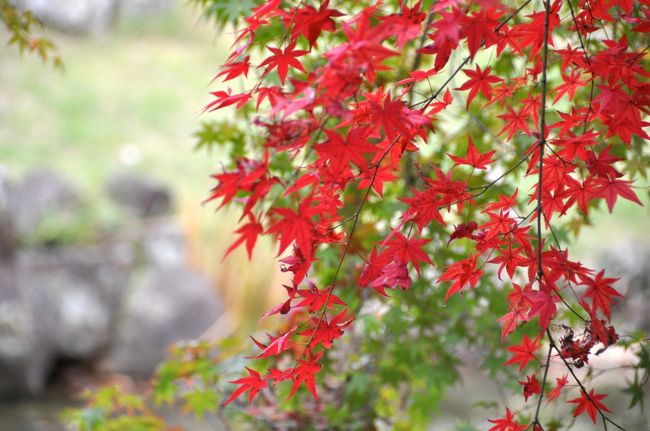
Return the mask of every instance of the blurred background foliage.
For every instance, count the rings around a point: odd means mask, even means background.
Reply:
[[[109,34],[81,37],[50,31],[47,36],[56,41],[54,64],[63,58],[63,70],[43,66],[39,58],[17,55],[13,48],[0,51],[0,100],[0,162],[5,170],[17,175],[36,165],[47,164],[83,185],[91,205],[85,213],[70,220],[49,219],[27,240],[36,244],[93,242],[97,224],[109,229],[122,223],[119,212],[102,198],[104,179],[112,172],[129,166],[166,180],[177,199],[176,213],[187,241],[187,260],[207,274],[224,298],[227,317],[206,332],[205,340],[173,346],[168,359],[159,367],[150,389],[132,391],[111,385],[84,394],[88,406],[66,412],[65,419],[74,430],[172,430],[179,422],[175,412],[194,415],[214,429],[425,429],[475,430],[486,418],[501,415],[501,406],[517,388],[504,383],[518,380],[502,365],[508,357],[500,342],[500,327],[493,317],[505,312],[499,280],[484,277],[481,287],[443,303],[444,290],[431,284],[431,274],[414,283],[410,290],[394,292],[387,305],[351,288],[336,291],[358,312],[355,327],[339,344],[325,364],[322,401],[316,405],[304,391],[275,410],[273,398],[248,408],[244,402],[222,409],[223,396],[233,390],[227,382],[240,377],[245,363],[241,352],[251,348],[245,336],[257,328],[259,316],[279,300],[283,275],[278,270],[272,245],[266,242],[257,247],[251,264],[240,249],[222,263],[223,253],[232,241],[239,214],[231,209],[213,213],[214,205],[200,206],[213,184],[209,174],[226,169],[234,156],[257,152],[250,136],[250,112],[200,115],[208,97],[209,83],[226,57],[233,35],[232,24],[259,1],[191,0],[188,5],[178,1],[170,12],[150,20],[119,21]],[[626,201],[618,204],[612,217],[602,209],[589,220],[582,219],[558,231],[561,240],[571,241],[573,255],[595,266],[605,249],[615,250],[641,236],[648,228],[648,192],[642,194],[644,209]],[[487,148],[499,126],[491,113],[475,111],[467,122],[459,122],[462,104],[446,113],[431,146],[423,149],[420,164],[443,159],[446,152],[463,153],[466,133],[485,138],[474,141],[482,152]],[[374,227],[379,220],[390,219],[401,207],[398,201],[369,204],[361,226],[360,248],[382,233]],[[622,411],[631,402],[636,405],[629,423],[642,423],[639,393],[631,383],[626,398],[619,397],[613,410]],[[464,256],[471,243],[461,240],[432,257],[437,266]],[[338,258],[338,250],[330,249],[321,254],[316,276],[328,281]],[[648,353],[643,349],[637,367],[627,370],[626,377],[638,384],[648,380]],[[22,36],[21,23],[10,17],[5,0],[1,2],[8,24],[8,39]],[[638,173],[644,176],[648,161],[640,142],[634,143],[639,149]],[[400,194],[403,184],[397,183],[386,190],[388,198]],[[512,66],[505,60],[492,66],[497,74]],[[291,387],[277,387],[277,399],[285,399]],[[507,182],[489,193],[512,193]],[[285,176],[290,166],[279,161],[274,168]],[[507,155],[512,149],[504,145],[498,147],[499,155]],[[347,206],[354,208],[360,196],[351,196]],[[557,418],[569,418],[569,411],[553,412]],[[351,276],[359,263],[350,262],[347,271]],[[14,43],[23,51],[30,45],[19,41]],[[618,391],[625,388],[613,381],[608,384]],[[271,320],[269,328],[288,324]],[[194,423],[185,429],[204,429]],[[258,40],[261,48],[266,40],[263,35]],[[576,244],[575,230],[582,231]]]

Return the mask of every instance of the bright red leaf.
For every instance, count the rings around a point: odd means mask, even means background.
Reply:
[[[541,345],[539,337],[537,337],[531,341],[527,334],[524,336],[520,345],[511,346],[507,348],[514,355],[503,365],[508,365],[519,364],[519,371],[522,371],[531,360],[535,360],[535,353]]]
[[[596,422],[596,416],[599,410],[603,412],[610,412],[610,410],[600,401],[608,396],[604,394],[596,394],[593,389],[591,389],[588,396],[584,391],[581,391],[581,396],[578,398],[570,400],[567,402],[577,404],[576,408],[572,416],[576,417],[586,412],[595,425]]]

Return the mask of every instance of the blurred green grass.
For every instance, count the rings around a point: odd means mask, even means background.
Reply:
[[[56,42],[64,62],[64,71],[58,71],[30,56],[21,56],[11,47],[0,48],[0,163],[15,176],[34,166],[45,165],[61,172],[72,179],[90,194],[100,193],[106,176],[130,163],[137,169],[148,172],[168,183],[181,199],[199,200],[206,196],[210,186],[209,174],[218,167],[219,153],[194,152],[192,134],[198,127],[201,109],[209,99],[208,85],[214,73],[225,58],[228,35],[215,34],[214,26],[199,18],[198,12],[180,2],[168,14],[120,23],[109,34],[98,36],[72,36],[48,30],[47,34]],[[0,34],[0,40],[6,40],[5,34]]]

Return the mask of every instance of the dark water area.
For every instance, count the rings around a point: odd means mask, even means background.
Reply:
[[[69,431],[72,429],[66,426],[61,416],[66,409],[82,407],[83,403],[76,397],[72,395],[69,388],[61,384],[53,384],[39,397],[26,397],[13,400],[8,399],[0,400],[0,431]],[[220,431],[226,429],[220,419],[208,413],[202,420],[198,420],[190,415],[185,415],[181,413],[180,409],[170,408],[154,409],[155,414],[159,415],[170,428],[177,427],[186,431]],[[143,382],[138,382],[139,387]]]
[[[78,406],[79,404],[73,400],[65,390],[53,387],[48,389],[43,395],[37,398],[22,398],[14,400],[4,400],[0,401],[0,431],[64,431],[65,429],[60,417],[63,411],[67,408]]]

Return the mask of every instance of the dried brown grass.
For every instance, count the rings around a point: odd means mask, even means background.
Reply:
[[[285,294],[282,284],[288,281],[287,275],[281,272],[275,254],[276,246],[266,238],[261,238],[256,246],[250,262],[243,244],[223,259],[225,252],[237,237],[233,232],[237,228],[239,215],[237,211],[224,208],[216,212],[206,206],[200,207],[193,202],[180,205],[180,217],[186,239],[188,259],[189,263],[207,276],[221,296],[225,306],[225,314],[204,334],[204,338],[217,339],[232,335],[246,335],[258,326],[259,319],[266,311],[280,302]]]

